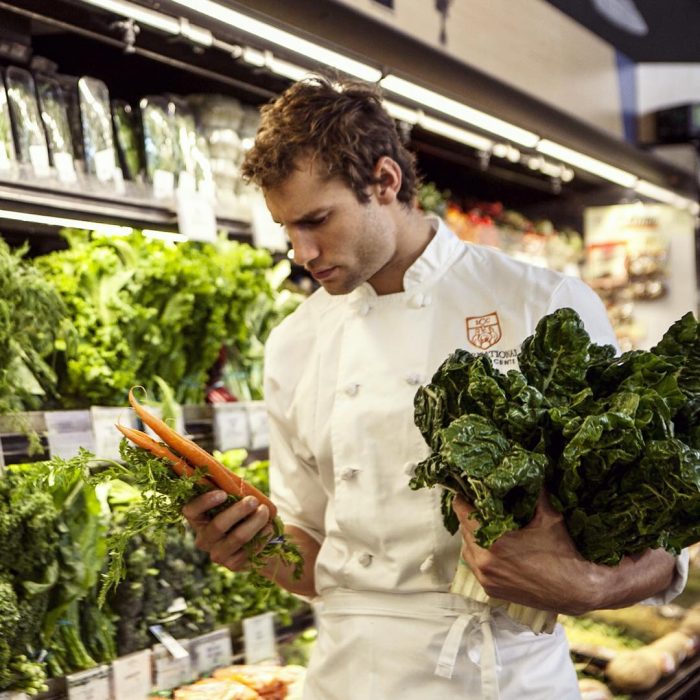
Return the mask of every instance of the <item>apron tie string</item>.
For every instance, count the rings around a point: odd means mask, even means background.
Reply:
[[[491,623],[491,610],[490,606],[486,606],[478,612],[463,613],[456,618],[450,628],[443,644],[435,671],[435,675],[450,679],[453,674],[462,639],[468,628],[478,625],[477,629],[480,631],[481,643],[480,655],[478,649],[473,649],[478,657],[475,661],[481,668],[482,700],[499,700],[498,677],[498,670],[495,643]],[[467,641],[468,647],[472,647],[477,640],[470,634]]]

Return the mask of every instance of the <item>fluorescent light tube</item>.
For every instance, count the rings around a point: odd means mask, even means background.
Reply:
[[[331,67],[369,82],[377,82],[381,77],[381,71],[368,65],[323,47],[283,30],[258,20],[211,0],[172,0],[176,3],[252,35],[310,59]]]
[[[387,75],[381,81],[381,87],[387,91],[417,102],[426,108],[438,111],[451,117],[499,136],[527,148],[533,148],[539,139],[538,135],[463,104],[457,101],[392,75]]]
[[[686,208],[692,201],[681,196],[670,190],[666,189],[644,180],[639,180],[635,187],[635,191],[642,195],[679,208]]]
[[[465,144],[481,151],[490,151],[493,145],[492,141],[486,138],[443,121],[420,113],[417,124],[421,127],[436,134],[442,135],[455,141]]]
[[[544,154],[619,185],[623,187],[630,188],[634,186],[638,178],[633,174],[554,142],[544,139],[536,145],[536,150]]]
[[[42,225],[90,230],[114,236],[124,236],[129,235],[133,232],[133,228],[128,226],[121,226],[91,221],[87,221],[58,216],[42,215],[18,211],[6,210],[0,210],[0,219],[28,222]]]
[[[297,81],[309,76],[312,71],[273,56],[267,61],[267,67],[276,74],[289,79],[293,81]]]
[[[419,119],[419,113],[418,111],[388,100],[383,100],[382,103],[385,109],[392,118],[412,125],[417,124]]]

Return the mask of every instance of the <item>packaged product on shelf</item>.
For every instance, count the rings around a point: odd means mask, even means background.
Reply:
[[[62,74],[57,74],[53,76],[58,82],[61,87],[67,111],[67,114],[76,165],[80,164],[79,169],[84,172],[85,151],[81,118],[81,110],[79,92],[79,77]]]
[[[178,138],[174,123],[173,117],[175,105],[166,98],[161,96],[146,96],[140,102],[140,106],[143,128],[146,171],[148,179],[152,184],[156,198],[168,198],[173,196],[178,172],[179,152]]]
[[[237,191],[240,179],[240,168],[243,156],[243,145],[239,134],[244,118],[244,110],[238,100],[223,96],[190,96],[189,101],[195,111],[201,131],[208,144],[212,174],[218,198],[225,200],[234,196]]]
[[[60,180],[70,183],[75,182],[77,178],[74,160],[74,151],[65,98],[59,81],[51,76],[37,73],[35,80],[40,109],[48,144],[50,158]]]
[[[106,182],[113,180],[116,166],[116,156],[112,128],[109,95],[106,85],[101,81],[88,77],[81,77],[78,82],[78,89],[86,168],[88,173],[96,176],[99,181]]]
[[[142,153],[142,136],[138,117],[136,112],[128,102],[121,100],[112,100],[112,114],[116,144],[120,165],[125,178],[132,181],[141,179],[144,169],[144,161]]]
[[[8,102],[2,74],[0,70],[0,175],[9,173],[12,174],[16,167],[16,156],[12,133],[12,127]]]
[[[30,166],[34,175],[38,177],[46,177],[50,175],[49,157],[46,136],[42,124],[37,101],[34,79],[29,71],[11,65],[6,71],[6,86],[11,118],[13,123],[18,159],[20,163]]]

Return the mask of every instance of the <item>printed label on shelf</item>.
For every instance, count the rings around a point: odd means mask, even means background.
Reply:
[[[30,160],[35,176],[40,177],[47,177],[51,175],[48,152],[46,146],[38,145],[30,145],[29,150]]]
[[[267,412],[264,401],[253,401],[247,403],[247,408],[250,430],[250,449],[256,450],[269,447],[269,425]]]
[[[0,691],[0,700],[28,700],[28,696],[23,692],[11,691]]]
[[[223,451],[238,448],[248,448],[250,443],[250,429],[248,413],[245,404],[241,402],[212,403],[213,415],[213,422],[214,442],[216,449]]]
[[[167,650],[173,658],[178,659],[187,658],[189,655],[189,651],[176,639],[160,625],[151,625],[149,630]]]
[[[12,163],[9,156],[8,152],[8,148],[4,142],[0,141],[0,171],[6,171],[11,169]],[[0,700],[2,700],[2,696],[0,696]]]
[[[110,697],[110,671],[108,666],[99,666],[99,667],[66,676],[68,695],[68,700],[104,700]]]
[[[198,674],[205,674],[213,670],[230,664],[232,659],[232,648],[231,635],[229,629],[220,629],[213,632],[197,637],[191,641],[191,650],[192,654]]]
[[[73,157],[70,153],[63,152],[61,153],[54,153],[53,156],[54,166],[57,172],[58,178],[61,182],[68,183],[73,183],[77,181],[77,177]]]
[[[126,190],[123,173],[120,167],[115,166],[113,173],[113,179],[115,190],[117,194],[121,195],[125,194]]]
[[[157,199],[169,199],[173,197],[175,189],[175,176],[173,172],[158,169],[154,171],[152,180],[154,197]]]
[[[112,663],[113,700],[144,700],[150,693],[152,687],[151,666],[151,650],[144,650],[126,656],[115,659]]]
[[[274,222],[261,193],[256,193],[250,197],[251,217],[251,225],[253,242],[254,246],[266,248],[272,251],[285,252],[288,250],[289,244],[286,236],[283,227]]]
[[[270,612],[243,619],[244,647],[245,663],[252,664],[277,659],[274,623],[274,613]]]
[[[215,241],[217,236],[217,223],[214,208],[209,198],[203,193],[193,191],[177,190],[177,205],[178,227],[179,232],[190,240],[209,242]]]
[[[185,171],[179,172],[177,184],[178,194],[184,193],[194,193],[196,190],[196,181],[193,175]]]
[[[179,405],[177,408],[174,425],[171,419],[166,420],[166,423],[175,429],[175,431],[182,435],[185,435],[185,429],[184,418],[182,409]],[[146,405],[145,407],[147,411],[161,420],[163,417],[162,406],[154,406]],[[155,439],[161,440],[150,427],[144,425],[144,430],[147,434]]]
[[[69,459],[77,455],[80,447],[95,452],[95,441],[92,426],[92,418],[89,410],[70,410],[68,411],[48,411],[44,413],[49,449],[51,456],[65,459]]]
[[[95,453],[98,458],[119,459],[119,445],[123,436],[115,427],[118,422],[126,427],[135,427],[135,415],[130,407],[104,407],[92,406],[90,411],[95,442]]]
[[[97,178],[100,182],[107,182],[112,181],[116,165],[114,153],[112,149],[104,149],[95,153],[94,158],[95,173]]]
[[[161,644],[153,647],[154,688],[159,691],[171,689],[187,683],[192,680],[196,674],[192,668],[191,657],[188,655],[182,658],[174,658],[168,650]],[[182,640],[182,644],[188,644],[187,640]]]

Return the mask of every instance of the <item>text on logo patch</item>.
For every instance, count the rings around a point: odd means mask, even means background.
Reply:
[[[501,338],[501,329],[499,319],[496,311],[482,316],[466,318],[467,337],[470,343],[481,350],[484,350],[496,344]]]

